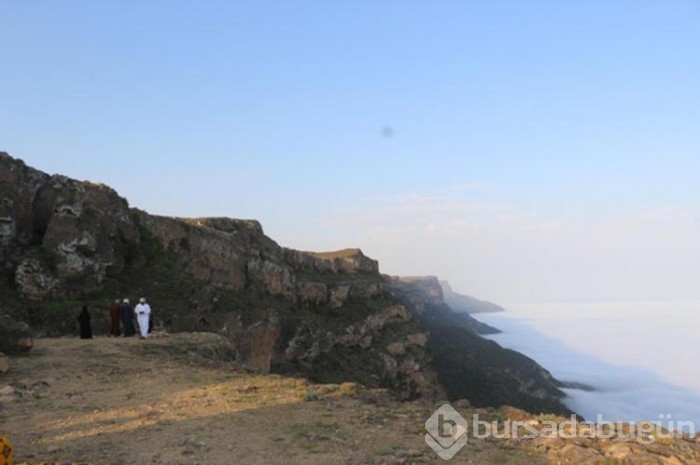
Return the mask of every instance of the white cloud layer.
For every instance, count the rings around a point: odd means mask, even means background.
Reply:
[[[588,419],[595,420],[599,413],[608,421],[661,421],[660,416],[671,415],[673,421],[692,421],[700,429],[700,372],[691,368],[696,365],[695,339],[700,317],[700,301],[680,302],[646,302],[529,304],[509,306],[504,314],[479,315],[478,319],[502,329],[504,333],[490,337],[503,345],[525,353],[539,362],[560,380],[583,383],[593,387],[595,391],[567,390],[567,405]]]

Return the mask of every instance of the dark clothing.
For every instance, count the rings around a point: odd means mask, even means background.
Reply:
[[[120,318],[121,308],[118,303],[114,303],[110,310],[110,320],[111,324],[110,329],[110,335],[116,337],[121,335],[120,327]]]
[[[82,311],[79,316],[78,320],[80,324],[80,339],[92,339],[91,317],[87,309],[87,307],[83,307]]]
[[[132,307],[127,304],[123,304],[120,310],[123,328],[125,338],[126,337],[133,336],[136,332],[133,317],[134,316]]]

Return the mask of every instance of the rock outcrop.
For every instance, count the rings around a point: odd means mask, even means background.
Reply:
[[[388,293],[376,261],[365,256],[358,248],[324,253],[298,251],[281,247],[266,235],[258,221],[223,218],[174,218],[150,215],[132,207],[107,186],[44,174],[5,154],[0,154],[0,255],[3,259],[3,292],[20,303],[12,309],[13,316],[29,321],[39,334],[68,334],[76,332],[75,313],[84,302],[99,314],[116,298],[148,296],[154,311],[155,323],[173,331],[208,330],[224,333],[234,344],[241,364],[262,372],[279,371],[304,374],[316,379],[361,379],[367,385],[389,387],[402,399],[441,394],[425,346],[407,343],[402,354],[388,352],[387,341],[402,340],[421,331],[401,302]],[[95,317],[94,330],[98,334],[107,328]]]
[[[29,299],[42,299],[48,297],[65,297],[98,289],[107,277],[118,275],[125,267],[128,245],[138,240],[138,232],[131,218],[127,202],[113,190],[103,185],[76,181],[60,175],[51,176],[28,167],[22,162],[0,152],[0,255],[7,271],[14,273],[14,283],[21,295]]]
[[[467,397],[477,405],[506,401],[525,408],[533,397],[561,412],[551,383],[530,359],[513,357],[506,363],[496,364],[504,350],[475,334],[491,330],[467,315],[448,311],[437,278],[392,278],[380,275],[378,263],[354,248],[322,253],[286,249],[265,235],[258,221],[223,218],[177,218],[157,216],[129,207],[128,202],[107,186],[41,173],[4,153],[0,153],[0,286],[1,310],[20,320],[27,321],[39,335],[76,334],[76,315],[83,304],[92,309],[94,333],[107,333],[107,307],[117,298],[147,296],[152,307],[155,326],[174,331],[210,330],[226,336],[232,343],[239,363],[259,371],[300,374],[324,382],[358,381],[369,387],[388,387],[398,399],[453,397]],[[478,359],[459,358],[450,366],[436,342],[442,336],[468,354],[481,353]],[[468,390],[454,389],[454,369],[473,375]],[[521,397],[484,395],[479,392],[520,392]],[[443,325],[460,331],[443,332]],[[528,385],[528,374],[536,381]],[[495,375],[505,369],[508,375]]]
[[[8,315],[0,315],[0,353],[12,354],[30,351],[33,346],[33,340],[29,325],[23,322],[16,321]]]
[[[2,353],[0,353],[0,374],[8,372],[10,370],[11,364],[9,357]]]
[[[447,281],[440,281],[444,297],[445,303],[451,307],[454,311],[472,314],[481,313],[492,313],[504,311],[504,308],[493,303],[481,300],[471,296],[458,293],[453,291],[451,287]]]
[[[399,295],[408,300],[418,315],[423,315],[429,308],[434,313],[433,317],[439,314],[440,319],[444,324],[448,324],[463,328],[478,334],[483,335],[501,333],[498,329],[477,320],[467,313],[460,311],[450,311],[444,306],[446,305],[452,309],[443,293],[442,283],[435,276],[427,276],[423,277],[391,277],[391,284],[395,294]]]
[[[475,320],[467,314],[453,311],[444,301],[440,284],[436,277],[392,278],[392,291],[412,302],[419,311],[418,318],[429,335],[426,345],[430,353],[433,367],[450,400],[467,399],[475,406],[513,405],[532,412],[551,412],[564,415],[573,413],[559,401],[565,395],[560,389],[563,385],[533,360],[515,351],[503,348],[494,342],[483,338],[479,335],[494,329]]]

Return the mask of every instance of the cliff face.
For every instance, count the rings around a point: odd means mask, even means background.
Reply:
[[[300,374],[325,382],[355,380],[372,387],[387,387],[401,400],[419,397],[469,397],[479,390],[490,391],[493,377],[485,377],[470,391],[455,389],[449,376],[445,377],[442,352],[435,345],[439,338],[455,339],[464,334],[440,336],[441,321],[468,333],[468,343],[488,352],[503,350],[478,337],[479,324],[469,317],[444,312],[444,298],[437,280],[400,280],[379,275],[378,264],[355,249],[324,253],[304,252],[284,248],[265,235],[258,221],[221,218],[186,219],[155,216],[129,207],[128,203],[109,187],[42,173],[0,152],[0,257],[2,261],[0,288],[0,312],[29,323],[38,335],[74,334],[76,313],[86,303],[92,310],[95,333],[107,331],[107,308],[114,299],[147,297],[153,307],[155,324],[171,331],[215,331],[228,337],[234,343],[240,363],[258,370]],[[531,392],[524,378],[503,377],[497,390]],[[548,391],[540,396],[556,407],[558,392]],[[473,397],[493,405],[509,397]]]
[[[2,312],[30,323],[37,333],[51,335],[74,333],[76,311],[84,302],[92,308],[95,332],[106,332],[106,309],[115,298],[146,296],[152,303],[156,324],[173,331],[209,330],[225,334],[235,343],[240,363],[263,372],[274,371],[303,374],[322,381],[355,379],[369,385],[388,387],[400,398],[436,396],[442,392],[430,365],[425,333],[402,302],[389,294],[376,262],[355,249],[326,253],[310,253],[283,248],[265,235],[258,221],[221,218],[184,219],[155,216],[129,207],[127,202],[106,186],[73,180],[62,176],[48,176],[3,153],[0,157],[0,256],[2,260]]]
[[[422,315],[427,311],[439,314],[441,322],[465,329],[477,334],[483,335],[500,333],[500,330],[479,321],[467,313],[453,308],[445,293],[443,283],[433,276],[425,277],[392,277],[392,288],[400,295],[411,303],[411,307],[415,309],[418,315]]]
[[[568,416],[573,413],[559,402],[565,394],[560,390],[561,384],[551,374],[531,359],[515,351],[503,348],[493,341],[483,338],[479,335],[499,331],[476,320],[468,314],[455,311],[444,301],[441,284],[436,277],[414,277],[410,278],[393,278],[391,284],[393,293],[411,302],[413,307],[421,310],[416,317],[429,334],[427,346],[431,355],[433,369],[437,372],[439,381],[445,390],[449,399],[467,398],[473,405],[482,406],[511,405],[533,412],[551,412]]]
[[[107,277],[119,274],[124,268],[129,245],[138,242],[138,231],[131,218],[127,202],[106,186],[72,180],[63,176],[50,176],[29,167],[0,152],[0,252],[5,272],[12,272],[18,291],[28,299],[39,299],[79,294],[99,288]]]
[[[482,313],[491,313],[504,311],[503,307],[486,301],[480,300],[474,297],[454,292],[447,281],[439,281],[444,295],[445,304],[446,302],[454,311],[471,314]]]

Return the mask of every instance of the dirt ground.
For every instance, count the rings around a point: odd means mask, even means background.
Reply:
[[[140,340],[136,338],[40,339],[27,355],[13,358],[11,372],[0,376],[0,387],[10,384],[16,393],[0,398],[0,433],[14,441],[15,461],[75,461],[99,464],[222,464],[364,464],[443,463],[426,444],[424,424],[436,407],[410,403],[392,403],[381,392],[360,390],[357,385],[312,385],[301,379],[250,373],[220,359],[226,358],[226,347],[220,347],[215,335],[205,334],[180,334],[158,339]],[[543,453],[485,442],[468,444],[451,462],[457,464],[545,464]]]

